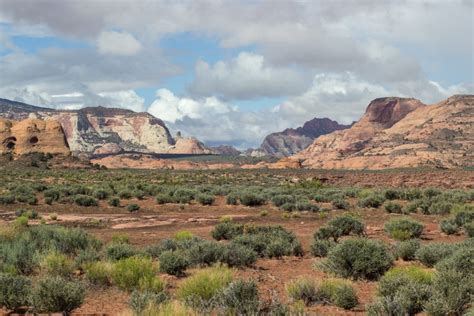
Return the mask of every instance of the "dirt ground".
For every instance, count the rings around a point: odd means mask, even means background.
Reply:
[[[218,197],[213,206],[167,204],[158,206],[153,199],[129,200],[142,206],[138,213],[129,213],[123,208],[112,207],[103,202],[97,207],[85,207],[56,204],[50,206],[41,204],[33,208],[49,222],[69,226],[77,226],[82,227],[103,241],[108,243],[115,234],[128,234],[131,244],[141,247],[155,243],[164,238],[172,237],[177,231],[186,230],[200,237],[211,239],[211,231],[223,216],[230,216],[237,222],[259,225],[280,225],[296,234],[307,254],[303,258],[289,257],[281,259],[259,259],[253,267],[236,271],[237,275],[256,280],[259,287],[260,294],[264,300],[270,300],[272,295],[276,295],[283,301],[287,301],[285,286],[290,280],[300,277],[305,277],[320,280],[329,276],[313,267],[319,259],[312,258],[308,252],[312,237],[316,229],[326,224],[330,218],[348,212],[337,210],[330,211],[323,215],[317,213],[299,212],[297,218],[283,218],[283,212],[271,205],[252,207],[225,205],[225,197]],[[113,288],[89,290],[85,303],[75,311],[74,315],[117,315],[127,309],[128,295]],[[329,315],[352,315],[364,313],[364,305],[373,299],[376,289],[376,283],[364,281],[353,282],[361,304],[353,310],[348,312],[333,306],[317,305],[309,308],[308,312],[312,314]],[[361,217],[366,225],[367,237],[394,243],[383,232],[383,224],[391,218],[401,216],[397,214],[389,214],[381,209],[355,210],[349,211]],[[441,232],[438,225],[442,217],[433,215],[414,214],[410,215],[424,224],[425,229],[422,242],[442,241],[447,242],[456,242],[466,239],[464,235],[446,235]],[[2,207],[0,214],[0,225],[5,224],[14,218],[14,210],[19,209],[17,205]],[[172,293],[182,279],[163,275],[170,287]],[[50,220],[51,214],[57,214],[57,221]],[[259,215],[264,210],[268,212],[267,216]],[[397,265],[404,264],[400,260]]]

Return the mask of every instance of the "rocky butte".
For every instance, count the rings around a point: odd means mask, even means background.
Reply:
[[[0,154],[6,154],[10,153],[14,155],[23,155],[37,152],[63,155],[68,156],[70,152],[67,141],[60,123],[55,120],[42,120],[34,118],[30,118],[19,121],[3,119],[0,118]]]
[[[371,102],[362,118],[349,129],[338,131],[318,137],[309,147],[297,154],[285,160],[281,160],[275,167],[282,167],[287,164],[294,164],[297,160],[303,167],[310,168],[337,169],[376,169],[418,167],[422,166],[444,168],[472,167],[474,163],[474,95],[456,95],[433,105],[425,105],[417,99],[412,99],[392,97],[375,99]]]
[[[30,105],[0,98],[0,116],[17,120],[26,118],[32,113],[43,119],[51,118],[57,120],[61,124],[72,152],[76,153],[117,154],[123,152],[161,153],[206,154],[211,151],[194,138],[179,137],[173,138],[163,121],[148,113],[139,113],[123,109],[100,107],[89,107],[77,110],[58,110]]]

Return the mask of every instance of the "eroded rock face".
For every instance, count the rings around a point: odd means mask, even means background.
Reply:
[[[190,138],[180,138],[176,140],[172,137],[164,122],[148,113],[137,113],[129,110],[100,107],[91,107],[78,110],[59,110],[37,107],[0,98],[0,116],[7,118],[23,119],[34,113],[41,119],[52,118],[60,122],[65,134],[71,150],[76,153],[114,154],[124,151],[150,153],[170,153],[201,154],[210,153],[210,150],[197,140]]]
[[[211,147],[210,149],[212,154],[219,155],[234,156],[238,156],[242,153],[241,152],[232,146],[224,145],[219,145],[221,146]]]
[[[37,152],[54,154],[69,155],[70,151],[61,124],[55,120],[44,120],[29,118],[21,121],[17,121],[4,119],[0,119],[0,154],[12,153],[14,155],[23,155]]]
[[[349,127],[348,125],[342,125],[334,121],[327,118],[315,118],[309,121],[308,121],[301,127],[294,129],[287,129],[281,132],[269,134],[264,140],[259,148],[248,152],[249,156],[263,156],[286,157],[297,153],[306,148],[313,143],[314,139],[320,136],[333,132],[333,131],[345,129]]]
[[[333,169],[376,169],[413,167],[426,166],[444,168],[451,168],[467,166],[473,166],[474,160],[473,146],[474,132],[474,95],[460,95],[451,97],[437,104],[426,106],[416,99],[388,98],[376,99],[370,103],[364,116],[349,129],[332,133],[318,138],[306,149],[291,158],[302,161],[303,167]]]

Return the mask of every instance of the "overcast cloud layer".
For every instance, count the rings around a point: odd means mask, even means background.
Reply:
[[[400,96],[415,97],[426,103],[433,103],[456,93],[474,93],[474,23],[473,2],[469,0],[425,1],[342,0],[297,2],[291,1],[145,1],[73,0],[61,1],[0,0],[0,96],[55,108],[75,108],[98,105],[127,108],[137,111],[147,111],[165,120],[172,130],[179,130],[207,142],[234,144],[242,147],[258,145],[266,134],[289,127],[294,127],[314,117],[328,117],[345,124],[358,119],[371,99],[384,96]],[[175,47],[171,55],[162,45],[162,41],[183,34],[218,42],[220,53],[216,56],[203,56],[182,63],[173,58],[194,47]],[[16,46],[13,39],[18,36],[35,38],[40,41],[52,38],[73,41],[78,46],[45,45],[31,52]],[[170,77],[184,86],[179,93],[164,84]],[[155,101],[146,102],[140,89],[154,89]],[[259,106],[259,100],[283,100],[269,106]],[[241,109],[238,104],[253,101],[254,109]]]

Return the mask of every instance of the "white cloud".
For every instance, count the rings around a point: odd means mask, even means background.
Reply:
[[[119,91],[98,93],[98,95],[102,97],[108,101],[106,106],[115,107],[129,109],[138,112],[144,111],[144,104],[145,100],[141,97],[133,90],[126,90],[124,91]]]
[[[142,48],[141,43],[130,34],[125,32],[105,31],[100,33],[98,37],[97,42],[98,49],[101,54],[107,54],[125,56],[134,55],[138,53]]]
[[[174,123],[178,120],[183,120],[184,118],[195,119],[201,119],[207,116],[209,113],[214,114],[226,114],[236,109],[220,101],[214,97],[210,97],[197,101],[190,98],[180,98],[167,89],[161,89],[156,92],[157,99],[154,101],[148,109],[148,112],[163,120]]]
[[[247,52],[241,52],[238,56],[228,62],[218,61],[213,66],[203,61],[198,61],[195,68],[195,80],[189,90],[199,95],[206,95],[213,94],[226,99],[251,99],[261,97],[271,97],[289,95],[299,93],[305,90],[306,82],[300,72],[290,68],[272,67],[265,62],[265,58],[261,55]]]

